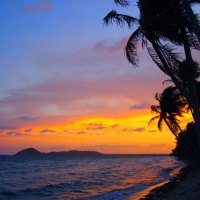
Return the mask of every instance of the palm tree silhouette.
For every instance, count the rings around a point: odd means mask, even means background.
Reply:
[[[188,105],[184,98],[183,99],[176,87],[171,87],[171,86],[167,88],[160,94],[156,93],[155,98],[158,102],[160,104],[156,105],[152,105],[151,107],[151,111],[157,115],[150,119],[149,124],[150,125],[152,121],[158,120],[158,124],[157,124],[159,131],[162,131],[163,126],[164,122],[168,127],[171,132],[179,142],[186,151],[191,153],[191,155],[195,158],[197,154],[197,150],[196,145],[192,142],[190,138],[186,137],[180,137],[183,139],[179,140],[179,134],[183,133],[183,132],[179,124],[180,124],[180,119],[179,121],[178,117],[183,117],[183,114],[186,113],[187,109],[186,110],[187,105]]]
[[[200,3],[200,0],[180,0],[179,2],[182,4],[182,8],[186,11],[188,20],[189,20],[194,31],[199,41],[200,41],[200,27],[198,17],[193,11],[191,7],[192,4],[196,4]],[[114,0],[115,3],[120,5],[123,6],[129,6],[132,4],[128,1],[130,0]],[[174,5],[179,1],[176,0],[167,0],[168,4],[170,3],[175,9],[178,7]],[[152,0],[147,2],[150,2],[150,8],[152,7]],[[162,1],[160,1],[155,2],[158,3]],[[152,9],[148,9],[150,10]],[[168,29],[167,31],[169,31]]]
[[[107,15],[104,19],[105,24],[116,22],[119,26],[123,27],[126,23],[129,28],[133,28],[134,25],[138,25],[136,29],[130,37],[125,48],[125,53],[127,58],[130,63],[136,66],[138,62],[138,56],[137,52],[138,42],[141,41],[143,47],[147,47],[149,53],[153,60],[162,71],[166,74],[170,76],[175,85],[176,85],[186,98],[191,98],[184,90],[181,85],[178,71],[181,60],[180,61],[179,56],[175,51],[175,47],[171,44],[183,45],[186,53],[186,57],[189,62],[187,63],[192,63],[192,59],[191,54],[190,47],[198,49],[200,46],[199,42],[196,39],[196,37],[191,28],[191,25],[187,19],[187,16],[183,15],[180,7],[177,12],[177,7],[173,4],[165,3],[169,1],[161,0],[138,0],[138,6],[140,11],[140,15],[139,19],[128,15],[120,14],[113,10]],[[125,6],[130,5],[129,1],[123,0],[115,0],[115,3]],[[166,41],[170,41],[172,44],[166,42],[163,44],[162,40]],[[180,1],[174,0],[172,1],[178,2]]]
[[[186,111],[186,107],[187,103],[181,96],[179,90],[178,92],[177,88],[171,86],[167,88],[160,94],[156,93],[155,98],[158,101],[159,105],[152,105],[151,108],[152,112],[158,114],[152,118],[149,122],[149,125],[152,121],[157,120],[158,120],[158,128],[161,132],[164,123],[167,125],[170,130],[174,135],[175,137],[179,136],[177,134],[182,131],[179,124],[180,122],[178,118],[179,117],[183,117],[183,115]]]
[[[188,18],[196,35],[197,36],[199,41],[200,41],[200,27],[198,17],[193,11],[191,7],[192,2],[194,4],[200,3],[200,0],[182,0],[183,6],[188,15]]]
[[[185,147],[184,149],[185,146],[183,146],[184,141],[190,141],[190,143],[187,143],[187,145],[188,149],[193,150],[191,149],[197,150],[198,148],[197,136],[195,132],[195,124],[193,122],[189,122],[191,123],[188,123],[185,130],[179,134],[177,138],[176,139],[176,145],[175,149],[172,150],[172,155],[173,155],[181,159],[190,159],[194,158],[194,154],[195,155],[192,151],[188,151]]]
[[[162,71],[169,76],[175,85],[188,102],[191,108],[196,127],[196,132],[199,132],[198,136],[199,146],[200,148],[200,115],[198,98],[195,78],[191,76],[188,78],[189,82],[187,80],[187,89],[185,86],[184,79],[181,73],[182,67],[185,63],[190,70],[196,65],[192,57],[191,48],[200,49],[200,44],[193,30],[193,26],[188,19],[188,16],[184,9],[186,4],[182,1],[174,0],[139,0],[137,3],[140,13],[139,19],[133,17],[128,15],[119,14],[113,10],[104,18],[104,22],[107,24],[115,22],[122,28],[126,23],[130,29],[135,25],[138,25],[136,29],[130,37],[127,43],[125,50],[126,56],[129,62],[134,65],[137,65],[138,61],[137,48],[138,42],[141,41],[142,47],[146,47],[153,60]],[[181,61],[178,54],[174,51],[175,47],[171,45],[183,46],[185,51],[186,61]],[[124,6],[130,5],[130,2],[125,0],[115,0],[115,3]],[[195,0],[191,3],[199,3],[199,0]],[[191,72],[189,70],[188,76]]]

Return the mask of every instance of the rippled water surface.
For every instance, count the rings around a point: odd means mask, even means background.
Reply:
[[[95,200],[108,199],[124,199],[128,194],[136,192],[147,187],[166,180],[170,178],[170,173],[175,169],[183,165],[183,163],[176,161],[173,157],[165,156],[118,156],[80,157],[77,156],[73,157],[50,157],[46,156],[40,157],[27,157],[5,156],[0,156],[0,200],[8,199],[25,200],[68,200],[91,199]]]

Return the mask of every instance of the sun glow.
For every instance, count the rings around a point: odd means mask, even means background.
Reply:
[[[150,113],[146,115],[142,114],[134,117],[110,118],[112,117],[91,117],[83,119],[78,119],[62,125],[57,126],[53,125],[46,128],[45,126],[35,127],[30,130],[26,128],[20,129],[15,135],[2,137],[3,139],[1,142],[2,145],[4,138],[5,140],[13,143],[20,148],[24,147],[33,146],[38,148],[43,151],[57,151],[74,149],[83,150],[95,150],[104,153],[123,153],[127,154],[160,153],[170,153],[172,148],[175,146],[175,141],[173,136],[165,126],[163,132],[158,132],[155,121],[150,127],[147,123],[152,116]]]

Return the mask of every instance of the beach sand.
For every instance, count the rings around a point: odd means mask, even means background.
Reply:
[[[197,169],[197,168],[190,166],[187,167],[180,170],[180,171],[173,180],[168,181],[155,185],[140,192],[134,195],[130,195],[126,200],[139,200],[137,199],[146,200],[200,200],[200,168]]]

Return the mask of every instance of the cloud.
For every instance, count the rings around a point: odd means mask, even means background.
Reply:
[[[98,126],[96,127],[88,127],[85,129],[90,130],[101,130],[107,128],[103,126]]]
[[[93,46],[93,50],[99,53],[106,53],[111,54],[119,52],[119,51],[122,52],[127,42],[129,37],[127,36],[125,36],[121,38],[117,41],[112,43],[112,44],[106,39],[102,40],[98,42]]]
[[[39,132],[41,133],[55,133],[55,131],[50,129],[44,129]]]
[[[8,132],[5,134],[8,136],[30,136],[30,134],[18,132],[12,131]]]
[[[106,135],[103,133],[90,133],[90,135],[101,136],[102,135]]]
[[[16,119],[23,121],[35,121],[39,119],[39,117],[23,116],[19,117]]]
[[[85,128],[88,130],[101,130],[106,128],[106,127],[99,123],[100,124],[96,123],[89,123],[87,127]]]
[[[150,107],[150,103],[148,102],[144,102],[140,104],[135,104],[129,107],[130,110],[138,110],[148,108]]]
[[[157,130],[150,130],[147,132],[153,133],[157,132]]]
[[[25,129],[24,132],[28,132],[26,133],[31,132],[32,132],[32,131],[31,127],[30,129]]]
[[[84,131],[78,131],[76,132],[67,130],[63,130],[63,132],[71,135],[81,135],[88,134]]]
[[[127,105],[132,105],[133,99],[137,102],[143,102],[145,92],[145,99],[153,99],[155,88],[158,92],[159,83],[164,78],[158,73],[152,73],[153,69],[148,75],[148,84],[142,80],[146,79],[144,70],[144,75],[137,74],[142,72],[130,68],[124,57],[122,62],[117,58],[113,60],[113,56],[109,56],[104,59],[95,52],[92,52],[90,48],[81,54],[79,59],[77,59],[77,55],[69,55],[69,53],[61,53],[60,57],[54,52],[44,51],[43,46],[38,46],[34,53],[33,51],[32,64],[38,69],[36,69],[38,76],[41,74],[47,74],[48,78],[44,77],[41,81],[41,77],[38,77],[38,84],[26,85],[21,88],[9,90],[8,95],[0,100],[0,109],[12,106],[14,110],[4,113],[0,112],[0,119],[11,119],[6,121],[6,123],[2,122],[2,124],[19,127],[23,126],[24,120],[31,120],[31,118],[23,117],[15,120],[25,112],[28,117],[33,116],[40,116],[41,120],[36,121],[40,126],[43,123],[50,123],[50,121],[55,120],[64,123],[65,119],[77,116],[89,116],[93,115],[110,116],[119,116],[127,113]],[[40,74],[38,70],[43,70]],[[48,45],[46,48],[50,49]],[[51,78],[51,72],[53,75]]]
[[[68,132],[69,134],[80,135],[86,134],[86,132],[82,131],[78,131],[80,132]]]
[[[122,131],[127,132],[141,132],[145,131],[145,128],[141,127],[137,127],[139,128],[123,128]]]
[[[0,125],[0,131],[7,130],[13,130],[17,128],[15,127],[3,125]]]
[[[114,124],[110,127],[114,129],[115,128],[119,127],[119,124]]]
[[[54,7],[53,3],[49,0],[42,0],[42,1],[34,5],[25,7],[24,10],[24,12],[29,13],[34,13],[40,11],[48,12],[52,10]]]
[[[132,130],[135,132],[141,132],[145,131],[145,128],[140,127]]]

